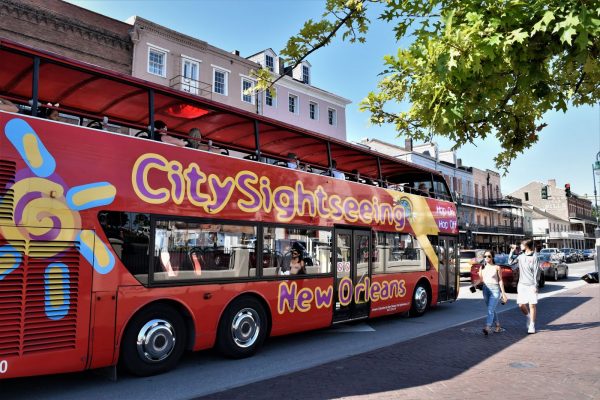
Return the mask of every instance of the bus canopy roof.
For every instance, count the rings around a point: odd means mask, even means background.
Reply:
[[[0,96],[25,104],[32,98],[33,89],[34,58],[40,58],[38,96],[40,104],[59,103],[62,112],[99,120],[106,116],[113,123],[143,130],[149,127],[149,93],[153,91],[155,120],[163,120],[172,131],[186,135],[191,128],[199,128],[204,139],[210,139],[231,148],[253,153],[256,148],[255,123],[259,131],[260,155],[283,159],[292,151],[302,161],[325,168],[329,166],[327,142],[330,146],[332,159],[337,161],[338,168],[346,171],[357,170],[363,175],[379,179],[378,159],[383,179],[395,182],[394,177],[408,173],[439,173],[389,156],[371,151],[367,148],[313,132],[262,116],[231,107],[214,101],[95,66],[31,48],[0,38],[0,59],[2,63],[0,70]]]

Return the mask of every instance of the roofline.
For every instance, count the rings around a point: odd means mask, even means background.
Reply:
[[[199,97],[158,84],[103,68],[95,65],[72,59],[46,51],[37,49],[0,37],[0,49],[7,48],[19,53],[32,56],[38,56],[49,61],[70,66],[76,69],[81,69],[89,73],[99,74],[113,80],[147,89],[152,89],[156,92],[183,99],[187,99],[197,104],[207,105],[211,109],[227,112],[269,124],[279,126],[290,131],[301,133],[313,138],[348,148],[390,161],[423,172],[431,173],[437,176],[444,176],[437,171],[395,158],[336,138],[291,125],[287,123],[237,108],[211,100]]]
[[[269,50],[277,56],[277,54],[273,49],[269,47],[269,48],[264,49],[248,56],[244,58],[246,58],[247,59],[253,57],[262,53],[264,53]]]
[[[155,22],[136,15],[134,18],[134,22],[131,26],[135,27],[137,23],[146,24],[157,30],[162,31],[169,34],[191,42],[200,46],[204,46],[207,50],[222,54],[222,55],[235,58],[239,61],[250,65],[260,70],[261,65],[241,56],[220,48],[200,39],[188,35],[174,30],[159,24]]]

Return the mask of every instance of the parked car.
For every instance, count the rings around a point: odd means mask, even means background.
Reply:
[[[478,263],[482,262],[485,250],[478,249],[468,250],[466,249],[459,252],[460,265],[460,269],[459,269],[461,277],[469,277],[471,273],[471,266]]]
[[[538,258],[540,267],[543,273],[545,278],[551,279],[557,281],[561,278],[568,278],[568,266],[564,263],[557,260],[552,259],[551,254],[538,254]]]
[[[587,249],[583,250],[583,255],[585,260],[594,260],[596,256],[596,250],[594,249]]]
[[[576,251],[578,255],[579,261],[584,261],[585,259],[583,252],[583,249],[576,249]]]
[[[560,250],[562,251],[564,255],[564,261],[568,263],[575,262],[579,261],[579,256],[576,250],[572,248],[564,248]]]
[[[565,260],[565,255],[562,251],[557,248],[545,248],[540,251],[540,254],[550,254],[552,255],[554,259],[564,262]]]
[[[507,254],[497,254],[494,259],[495,264],[500,266],[502,271],[502,279],[506,291],[516,291],[519,279],[519,269],[517,264],[510,266],[508,256]],[[482,263],[477,263],[472,265],[471,270],[471,282],[473,283],[479,280],[478,272],[482,265]],[[545,286],[545,274],[540,272],[538,279],[538,287],[541,288]],[[476,288],[481,289],[483,285],[479,284]]]

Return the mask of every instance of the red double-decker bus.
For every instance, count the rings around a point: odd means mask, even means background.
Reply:
[[[251,356],[268,337],[321,328],[342,322],[405,312],[418,316],[439,302],[456,300],[458,286],[456,210],[444,179],[437,173],[357,146],[195,96],[2,40],[0,44],[0,97],[20,105],[20,113],[0,112],[0,379],[122,365],[136,375],[150,375],[174,368],[184,351],[216,348],[229,357]],[[159,119],[167,125],[169,134],[194,142],[186,133],[196,127],[202,134],[200,146],[185,148],[147,139],[159,137],[154,125]],[[292,169],[288,154],[294,152],[304,169]],[[59,111],[59,121],[41,117]]]

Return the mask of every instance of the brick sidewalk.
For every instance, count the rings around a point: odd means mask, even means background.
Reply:
[[[527,336],[524,316],[516,309],[500,314],[500,319],[507,331],[485,337],[481,333],[483,319],[384,348],[301,371],[207,396],[201,399],[329,399],[342,398],[365,399],[539,399],[547,400],[562,399],[600,399],[600,286],[587,285],[552,297],[542,299],[539,305],[540,313],[537,324],[538,334]]]

